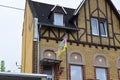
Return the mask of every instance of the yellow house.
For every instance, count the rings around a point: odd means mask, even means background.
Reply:
[[[73,9],[64,7],[59,5],[54,5],[37,2],[29,0],[27,0],[25,10],[24,23],[23,27],[22,42],[22,72],[31,73],[41,73],[47,74],[49,79],[52,80],[120,80],[120,15],[117,10],[113,4],[111,0],[83,0],[80,4],[77,9]],[[63,52],[59,57],[55,52],[57,51],[58,47],[61,42],[66,36],[67,40],[67,47],[65,52]]]

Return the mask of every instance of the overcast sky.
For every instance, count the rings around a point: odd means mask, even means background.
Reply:
[[[21,53],[22,37],[22,30],[23,24],[24,12],[23,10],[19,10],[8,8],[7,8],[0,6],[0,60],[5,60],[6,66],[7,69],[5,70],[11,70],[13,72],[19,72],[19,71],[16,66],[15,64],[17,61],[19,66],[21,63]],[[80,3],[81,0],[70,0],[72,1],[68,0],[35,0],[33,1],[38,1],[46,3],[54,4],[58,4],[62,6],[77,8],[77,7]],[[13,7],[24,9],[25,4],[25,0],[0,0],[0,5],[12,6]],[[117,8],[118,9],[120,9],[120,1],[118,0],[112,0]]]

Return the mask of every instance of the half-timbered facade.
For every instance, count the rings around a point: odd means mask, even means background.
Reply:
[[[59,5],[53,5],[27,0],[26,5],[24,20],[23,28],[22,43],[22,72],[35,73],[41,73],[48,74],[48,77],[52,79],[49,80],[120,80],[120,15],[119,13],[113,4],[111,0],[83,0],[80,4],[77,9],[74,9],[63,7]],[[57,57],[55,51],[56,53],[59,43],[64,39],[62,38],[67,37],[67,54],[66,56],[65,51],[62,55],[58,56]],[[67,56],[67,61],[66,59]]]

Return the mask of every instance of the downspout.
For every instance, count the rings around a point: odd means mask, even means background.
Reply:
[[[37,67],[37,71],[38,75],[40,72],[40,35],[39,34],[40,34],[39,30],[41,29],[41,25],[39,23],[38,27],[38,40],[37,38],[38,42],[38,52],[37,56],[38,54],[37,59],[38,62],[36,63],[38,64]]]

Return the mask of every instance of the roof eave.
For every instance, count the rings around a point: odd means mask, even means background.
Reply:
[[[79,11],[85,2],[87,0],[83,0],[78,7],[73,14],[73,15],[77,15]]]
[[[69,30],[77,31],[81,30],[77,27],[73,28],[66,26],[55,25],[43,23],[38,23],[42,26],[44,26],[56,28]]]

